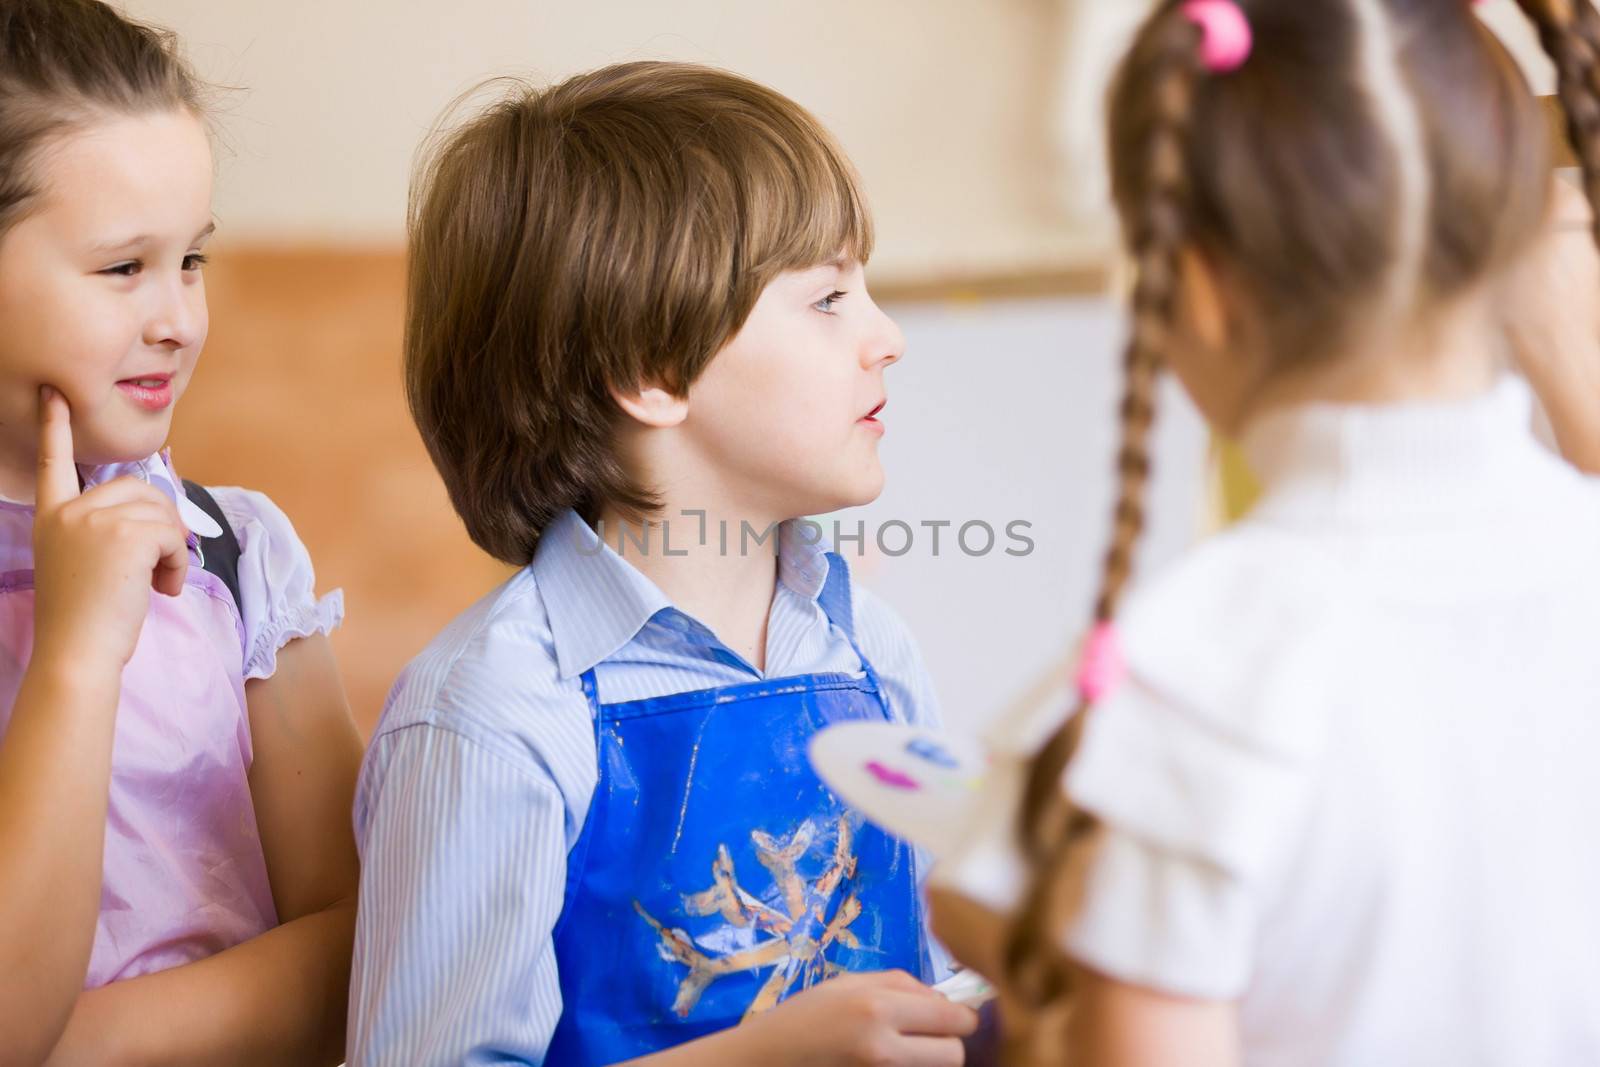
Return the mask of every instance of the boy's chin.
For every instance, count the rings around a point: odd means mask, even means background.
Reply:
[[[830,486],[830,493],[815,495],[803,509],[791,511],[794,517],[820,515],[871,504],[881,496],[884,488],[884,480],[881,475],[875,479],[864,479],[854,485]]]
[[[882,469],[878,468],[871,473],[863,476],[850,504],[845,506],[860,506],[872,503],[882,495],[886,482],[886,478]]]

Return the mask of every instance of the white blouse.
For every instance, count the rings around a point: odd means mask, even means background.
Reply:
[[[1252,1065],[1600,1065],[1600,484],[1577,475],[1533,439],[1528,391],[1510,380],[1471,402],[1382,408],[1310,407],[1264,419],[1245,440],[1266,495],[1244,522],[1205,543],[1133,596],[1120,622],[1131,677],[1095,710],[1066,784],[1103,825],[1086,847],[1081,906],[1064,938],[1075,958],[1106,975],[1162,991],[1239,1002],[1245,1063]]]

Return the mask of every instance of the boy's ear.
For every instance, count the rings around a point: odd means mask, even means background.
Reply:
[[[629,416],[644,427],[653,428],[671,428],[680,425],[688,415],[688,397],[680,397],[658,384],[646,383],[635,389],[612,388],[611,394],[618,406]]]

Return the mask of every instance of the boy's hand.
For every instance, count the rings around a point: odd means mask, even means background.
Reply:
[[[732,1031],[749,1051],[749,1062],[775,1067],[959,1067],[965,1059],[960,1038],[976,1031],[979,1016],[970,1009],[953,1003],[902,971],[842,975],[816,985]]]
[[[1549,416],[1561,450],[1568,460],[1588,473],[1600,473],[1600,254],[1592,234],[1590,206],[1584,196],[1566,181],[1556,179],[1548,223],[1535,244],[1513,271],[1506,297],[1505,325],[1516,363],[1528,379]]]
[[[131,478],[120,478],[81,494],[75,465],[69,407],[62,396],[47,386],[41,390],[36,509],[33,537],[35,560],[35,658],[54,656],[68,662],[121,669],[132,656],[148,609],[150,588],[174,597],[181,592],[188,564],[187,531],[173,502],[158,489]]]

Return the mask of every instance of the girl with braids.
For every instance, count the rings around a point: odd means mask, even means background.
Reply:
[[[1600,488],[1535,442],[1528,388],[1502,372],[1506,321],[1570,451],[1592,440],[1595,379],[1599,288],[1592,248],[1581,266],[1585,287],[1544,293],[1551,257],[1551,147],[1541,112],[1517,68],[1463,0],[1168,0],[1143,24],[1110,95],[1113,188],[1137,269],[1113,535],[1080,684],[1084,704],[1035,757],[1019,807],[1025,896],[994,891],[994,866],[960,858],[935,875],[940,931],[958,954],[999,980],[1012,1064],[1567,1065],[1600,1063],[1600,778],[1592,769],[1600,743]],[[1240,439],[1265,490],[1252,514],[1125,599],[1141,528],[1156,378],[1170,367],[1218,432]],[[1561,72],[1561,92],[1592,200],[1600,188],[1600,18],[1585,0],[1521,0]]]
[[[128,21],[99,0],[0,0],[0,842],[0,1064],[17,1065],[337,1064],[342,1047],[357,876],[349,814],[361,749],[327,641],[341,605],[314,596],[311,562],[288,520],[264,495],[234,488],[209,492],[178,478],[162,446],[207,334],[203,252],[212,229],[212,162],[201,87],[166,34]]]

